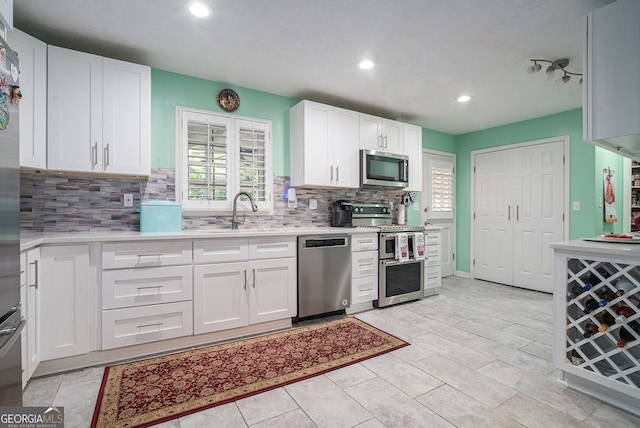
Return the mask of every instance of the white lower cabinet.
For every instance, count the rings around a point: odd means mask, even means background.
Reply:
[[[425,232],[425,250],[424,273],[424,285],[425,295],[429,295],[434,294],[436,289],[441,286],[441,234],[438,232]]]
[[[102,247],[102,308],[102,346],[103,350],[185,336],[193,335],[193,323],[192,294],[193,287],[192,260],[192,241],[151,241],[140,242],[105,243]]]
[[[22,252],[20,257],[21,273],[20,271],[22,315],[27,321],[26,327],[22,332],[21,340],[22,344],[22,368],[23,374],[22,379],[24,387],[33,374],[40,362],[41,358],[41,348],[40,339],[41,335],[40,304],[40,291],[39,287],[40,275],[40,248],[36,248]]]
[[[39,288],[41,295],[41,346],[41,357],[42,361],[84,354],[90,352],[90,307],[89,290],[90,286],[89,271],[89,245],[75,245],[73,246],[45,246],[41,248],[41,276],[43,284]]]
[[[353,306],[359,304],[371,302],[378,299],[378,270],[379,264],[378,241],[378,233],[370,233],[372,234],[352,235],[352,253],[351,257],[352,275],[352,282],[351,305]]]
[[[194,334],[207,333],[293,317],[296,313],[296,242],[294,238],[265,238],[195,241],[194,246]],[[224,263],[215,263],[221,261],[219,255],[223,255]]]

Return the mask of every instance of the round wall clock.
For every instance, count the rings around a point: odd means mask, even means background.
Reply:
[[[221,90],[218,94],[217,99],[219,105],[224,111],[228,112],[232,112],[238,109],[240,104],[240,98],[238,94],[234,90],[227,88]]]

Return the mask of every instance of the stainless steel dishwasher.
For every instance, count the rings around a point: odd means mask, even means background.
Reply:
[[[314,236],[298,236],[298,256],[297,260],[298,274],[298,313],[297,318],[303,318],[343,310],[350,306],[351,288],[351,251],[349,235],[314,235]]]

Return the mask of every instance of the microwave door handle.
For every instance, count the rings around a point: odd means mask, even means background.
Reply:
[[[404,181],[408,181],[408,160],[405,160],[404,163]]]

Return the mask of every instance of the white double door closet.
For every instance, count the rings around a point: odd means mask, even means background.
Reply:
[[[553,292],[553,258],[549,243],[564,240],[565,232],[564,212],[566,204],[565,193],[568,189],[565,178],[565,152],[568,148],[568,136],[472,153],[473,173],[472,218],[472,275],[476,278],[540,291]]]

